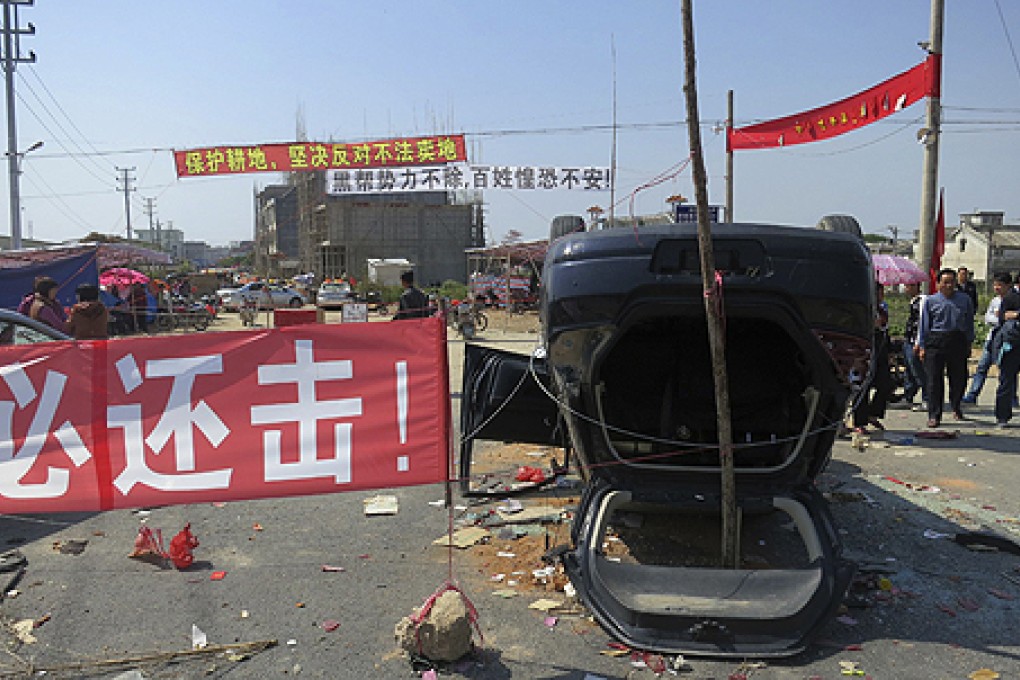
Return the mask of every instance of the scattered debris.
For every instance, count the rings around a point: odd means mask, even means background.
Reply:
[[[88,543],[88,540],[67,539],[69,540],[57,541],[53,543],[53,549],[62,554],[79,555],[83,553]]]
[[[841,675],[852,676],[866,676],[865,672],[859,667],[859,663],[855,661],[850,661],[842,660],[838,662]]]
[[[1014,600],[1015,596],[1007,592],[994,588],[988,588],[987,592],[997,598],[1004,600]]]
[[[364,499],[364,516],[372,516],[395,515],[398,513],[398,498],[394,495],[378,495]]]
[[[498,515],[503,522],[508,523],[518,524],[538,522],[555,522],[561,520],[562,509],[554,507],[542,506],[517,510],[510,512],[506,512],[501,508],[497,508]]]
[[[216,581],[223,580],[226,575],[226,571],[213,571],[210,575],[210,580]]]
[[[328,619],[321,622],[320,627],[324,630],[328,632],[332,632],[336,630],[340,627],[340,622],[336,620]]]
[[[192,625],[192,650],[199,650],[208,647],[208,642],[207,635],[195,624]]]
[[[502,504],[496,507],[502,516],[521,512],[524,508],[523,504],[518,499],[508,499]]]
[[[967,677],[971,680],[997,680],[1001,677],[999,673],[993,670],[987,668],[983,668],[972,672]]]
[[[486,528],[472,526],[463,528],[434,540],[433,544],[446,547],[450,546],[462,549],[470,547],[491,536],[491,533]]]
[[[544,620],[544,625],[548,628],[554,628],[558,622],[558,617],[554,616],[546,616]]]
[[[199,542],[195,536],[190,532],[190,523],[189,523],[171,540],[168,555],[176,568],[182,570],[188,568],[194,562],[193,549],[199,546]]]
[[[511,588],[497,590],[492,592],[493,595],[506,599],[512,598],[518,596],[519,592]]]
[[[528,609],[531,609],[546,612],[559,608],[563,606],[563,602],[559,600],[555,600],[546,598],[542,598],[530,604]]]
[[[346,571],[345,567],[323,564],[321,567],[321,571],[326,572],[340,573]]]
[[[957,599],[957,601],[961,608],[967,611],[971,612],[975,612],[980,609],[980,605],[976,601],[971,598],[962,596]]]
[[[546,476],[543,470],[530,466],[521,466],[517,472],[515,478],[518,482],[531,482],[537,484],[541,484],[546,480]]]
[[[35,627],[35,621],[32,619],[22,619],[11,624],[11,628],[15,636],[24,644],[32,644],[38,640],[32,633]]]

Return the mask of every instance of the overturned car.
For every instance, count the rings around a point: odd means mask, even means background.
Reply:
[[[837,609],[853,574],[826,504],[813,482],[830,459],[832,445],[852,389],[851,376],[867,373],[874,318],[873,277],[869,255],[857,236],[811,229],[748,224],[713,224],[713,241],[723,309],[743,561],[736,570],[719,565],[721,501],[715,397],[695,225],[674,225],[634,231],[619,229],[571,234],[552,243],[543,271],[543,346],[530,357],[472,345],[466,352],[461,420],[461,480],[470,477],[473,440],[484,439],[561,445],[574,457],[585,487],[562,561],[578,594],[604,628],[629,645],[649,650],[718,656],[786,656],[800,652]],[[608,527],[631,548],[626,560],[605,554]],[[709,550],[696,536],[713,536]]]

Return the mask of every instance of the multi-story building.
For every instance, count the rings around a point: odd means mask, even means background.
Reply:
[[[293,173],[290,186],[296,189],[297,199],[296,217],[301,270],[315,273],[323,277],[334,277],[346,273],[363,280],[367,275],[367,259],[406,259],[415,263],[416,277],[423,284],[439,283],[448,279],[466,282],[468,273],[464,249],[485,245],[481,203],[460,201],[451,193],[439,192],[327,195],[324,173]],[[258,211],[260,218],[256,231],[256,262],[267,262],[273,247],[269,201],[288,194],[282,186],[270,195],[263,191],[259,196]],[[276,213],[276,247],[279,251],[280,221]],[[256,271],[271,273],[269,269],[260,269]]]
[[[253,263],[255,271],[271,276],[291,275],[298,272],[301,264],[301,255],[299,243],[298,198],[298,187],[291,185],[271,185],[259,192],[256,198],[257,211],[254,238],[254,254]]]

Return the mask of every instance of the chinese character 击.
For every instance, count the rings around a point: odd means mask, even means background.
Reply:
[[[260,365],[257,372],[259,385],[295,384],[298,397],[297,402],[251,406],[251,422],[252,426],[296,422],[298,426],[298,459],[292,462],[283,462],[282,434],[281,430],[268,430],[263,433],[265,481],[286,481],[331,476],[338,484],[349,483],[351,479],[351,423],[333,422],[333,457],[318,458],[318,428],[320,421],[354,417],[362,414],[362,398],[349,398],[330,400],[316,400],[316,383],[329,380],[347,380],[353,377],[352,361],[348,360],[315,362],[312,340],[295,340],[295,360],[294,364]]]

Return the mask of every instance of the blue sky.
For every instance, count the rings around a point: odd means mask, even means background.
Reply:
[[[142,198],[155,197],[158,218],[184,230],[186,238],[220,244],[251,237],[253,188],[281,181],[275,174],[176,180],[171,148],[292,141],[299,110],[311,140],[355,141],[440,132],[465,132],[473,162],[504,165],[608,166],[612,135],[575,128],[612,123],[612,43],[616,52],[618,146],[617,214],[628,214],[628,193],[688,156],[683,85],[683,55],[679,0],[557,2],[546,0],[485,1],[183,0],[167,3],[114,0],[39,0],[20,14],[38,33],[23,40],[22,51],[35,50],[38,62],[17,69],[19,149],[44,140],[45,146],[27,156],[22,181],[25,235],[58,241],[91,232],[123,233],[126,220],[115,167],[135,167],[137,192],[132,196],[132,226],[146,226]],[[925,57],[916,42],[928,39],[930,0],[776,1],[694,0],[699,100],[711,202],[724,202],[724,142],[712,127],[725,118],[727,89],[735,90],[737,125],[790,114],[841,99],[919,63]],[[1006,211],[1007,221],[1020,222],[1020,72],[998,12],[1020,50],[1020,3],[1008,0],[946,0],[943,85],[944,127],[940,168],[949,223],[973,209]],[[884,232],[890,224],[909,235],[919,221],[922,153],[914,134],[923,124],[923,103],[869,127],[830,141],[777,150],[737,152],[735,163],[735,211],[737,220],[812,225],[826,213],[852,213],[868,231]],[[496,241],[512,228],[531,238],[543,238],[554,215],[583,213],[594,202],[608,209],[609,196],[562,192],[543,195],[490,191],[484,195],[489,233]],[[694,195],[689,170],[670,182],[638,193],[633,202],[637,213],[659,212],[670,194]],[[7,191],[0,196],[0,231],[8,233]]]

